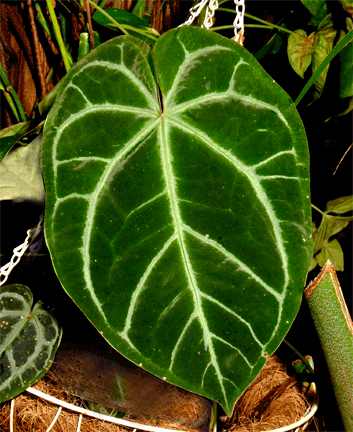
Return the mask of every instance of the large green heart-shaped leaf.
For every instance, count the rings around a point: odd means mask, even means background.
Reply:
[[[105,338],[122,354],[151,372],[175,384],[220,402],[229,415],[239,396],[258,374],[268,355],[277,348],[297,313],[311,256],[308,152],[304,129],[293,103],[285,92],[271,79],[248,52],[233,41],[199,28],[181,28],[165,33],[155,45],[152,58],[143,54],[139,41],[128,37],[120,37],[103,44],[74,67],[63,81],[54,106],[47,120],[43,141],[42,163],[47,195],[45,226],[46,238],[56,271],[65,289]]]

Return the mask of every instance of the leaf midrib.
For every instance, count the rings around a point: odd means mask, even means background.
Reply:
[[[160,146],[162,166],[171,208],[171,214],[184,265],[187,279],[194,303],[194,311],[189,320],[189,325],[196,317],[198,320],[202,329],[205,351],[209,351],[210,361],[204,372],[205,374],[211,364],[215,370],[224,399],[227,400],[227,398],[223,382],[224,378],[220,370],[212,340],[211,334],[202,306],[202,300],[195,276],[185,243],[184,237],[184,233],[180,211],[178,204],[178,200],[174,178],[175,178],[171,161],[173,160],[169,143],[167,126],[165,117],[161,117],[160,136],[161,141]],[[172,355],[170,370],[174,360]],[[180,337],[184,337],[182,332]],[[179,338],[177,344],[181,341]]]

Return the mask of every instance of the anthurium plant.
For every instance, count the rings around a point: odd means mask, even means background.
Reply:
[[[165,380],[219,402],[229,416],[235,402],[259,373],[267,358],[280,344],[295,318],[301,301],[305,279],[312,255],[308,148],[303,125],[290,97],[262,68],[248,51],[232,40],[196,27],[182,27],[167,32],[158,39],[153,48],[133,36],[120,36],[102,44],[76,64],[61,82],[54,104],[46,120],[42,142],[42,168],[46,191],[45,236],[56,273],[64,289],[108,342],[130,360]]]

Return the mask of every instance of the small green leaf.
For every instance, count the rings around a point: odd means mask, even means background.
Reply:
[[[16,396],[39,380],[47,371],[51,365],[57,348],[60,342],[62,332],[55,320],[42,306],[39,301],[32,310],[33,297],[29,288],[21,284],[6,285],[0,288],[0,331],[1,335],[0,344],[0,404]]]
[[[312,60],[312,56],[315,40],[315,36],[313,32],[309,37],[304,30],[299,29],[294,32],[289,36],[288,41],[288,46],[287,51],[289,60],[292,67],[297,74],[302,78],[304,78],[304,74],[310,64]]]
[[[12,147],[27,131],[29,127],[30,121],[26,122],[21,122],[4,129],[0,131],[0,163],[4,159],[6,155]]]
[[[344,10],[352,16],[353,14],[353,0],[339,0]]]
[[[320,34],[325,37],[329,45],[331,50],[332,50],[334,42],[335,39],[337,34],[337,30],[334,23],[332,14],[328,14],[320,23],[318,27],[318,30],[317,34]]]
[[[312,58],[312,69],[314,74],[320,65],[330,52],[331,50],[330,45],[326,38],[320,33],[315,35],[315,43]],[[320,98],[325,84],[328,71],[330,63],[329,63],[314,83],[315,89],[315,94],[314,99]]]
[[[343,214],[350,211],[353,211],[353,196],[351,195],[349,196],[341,197],[337,199],[328,202],[326,206],[326,212],[329,212],[339,214]]]
[[[0,200],[14,200],[18,201],[29,200],[39,203],[44,203],[45,192],[44,187],[40,164],[41,142],[41,135],[40,135],[26,146],[19,146],[9,153],[0,164]]]
[[[333,239],[333,240],[324,244],[321,250],[315,257],[319,265],[323,267],[329,259],[332,263],[336,271],[344,271],[344,261],[343,252],[339,243],[337,239]]]
[[[154,44],[159,36],[159,33],[154,29],[148,25],[145,21],[134,15],[125,10],[120,9],[116,8],[110,8],[105,10],[110,16],[122,26],[132,35],[144,41],[149,44]],[[110,28],[114,30],[119,30],[108,18],[98,11],[93,15],[92,19],[101,25]],[[141,30],[145,33],[143,34],[137,32],[136,29]]]
[[[311,25],[316,26],[320,25],[319,24],[324,18],[327,14],[327,5],[326,1],[322,3],[317,12],[311,19],[308,24]]]
[[[314,253],[314,257],[318,251],[323,247],[325,243],[327,243],[330,238],[341,231],[353,220],[353,216],[351,217],[341,217],[329,215],[324,213],[320,226],[314,238],[314,250],[313,255]]]
[[[258,50],[254,56],[257,60],[258,60],[264,57],[269,54],[276,54],[280,49],[284,41],[284,39],[283,35],[279,32],[275,32],[271,38],[267,41],[259,51]],[[281,27],[286,28],[285,24],[284,23]]]
[[[309,10],[312,15],[316,15],[318,11],[319,11],[321,7],[325,2],[325,0],[301,0],[302,4]]]

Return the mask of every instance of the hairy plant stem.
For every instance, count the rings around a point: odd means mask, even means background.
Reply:
[[[353,431],[353,323],[347,308],[336,273],[330,260],[325,265],[317,278],[307,286],[304,292],[321,344],[329,371],[335,394],[338,406],[340,410],[345,430],[349,431]]]

